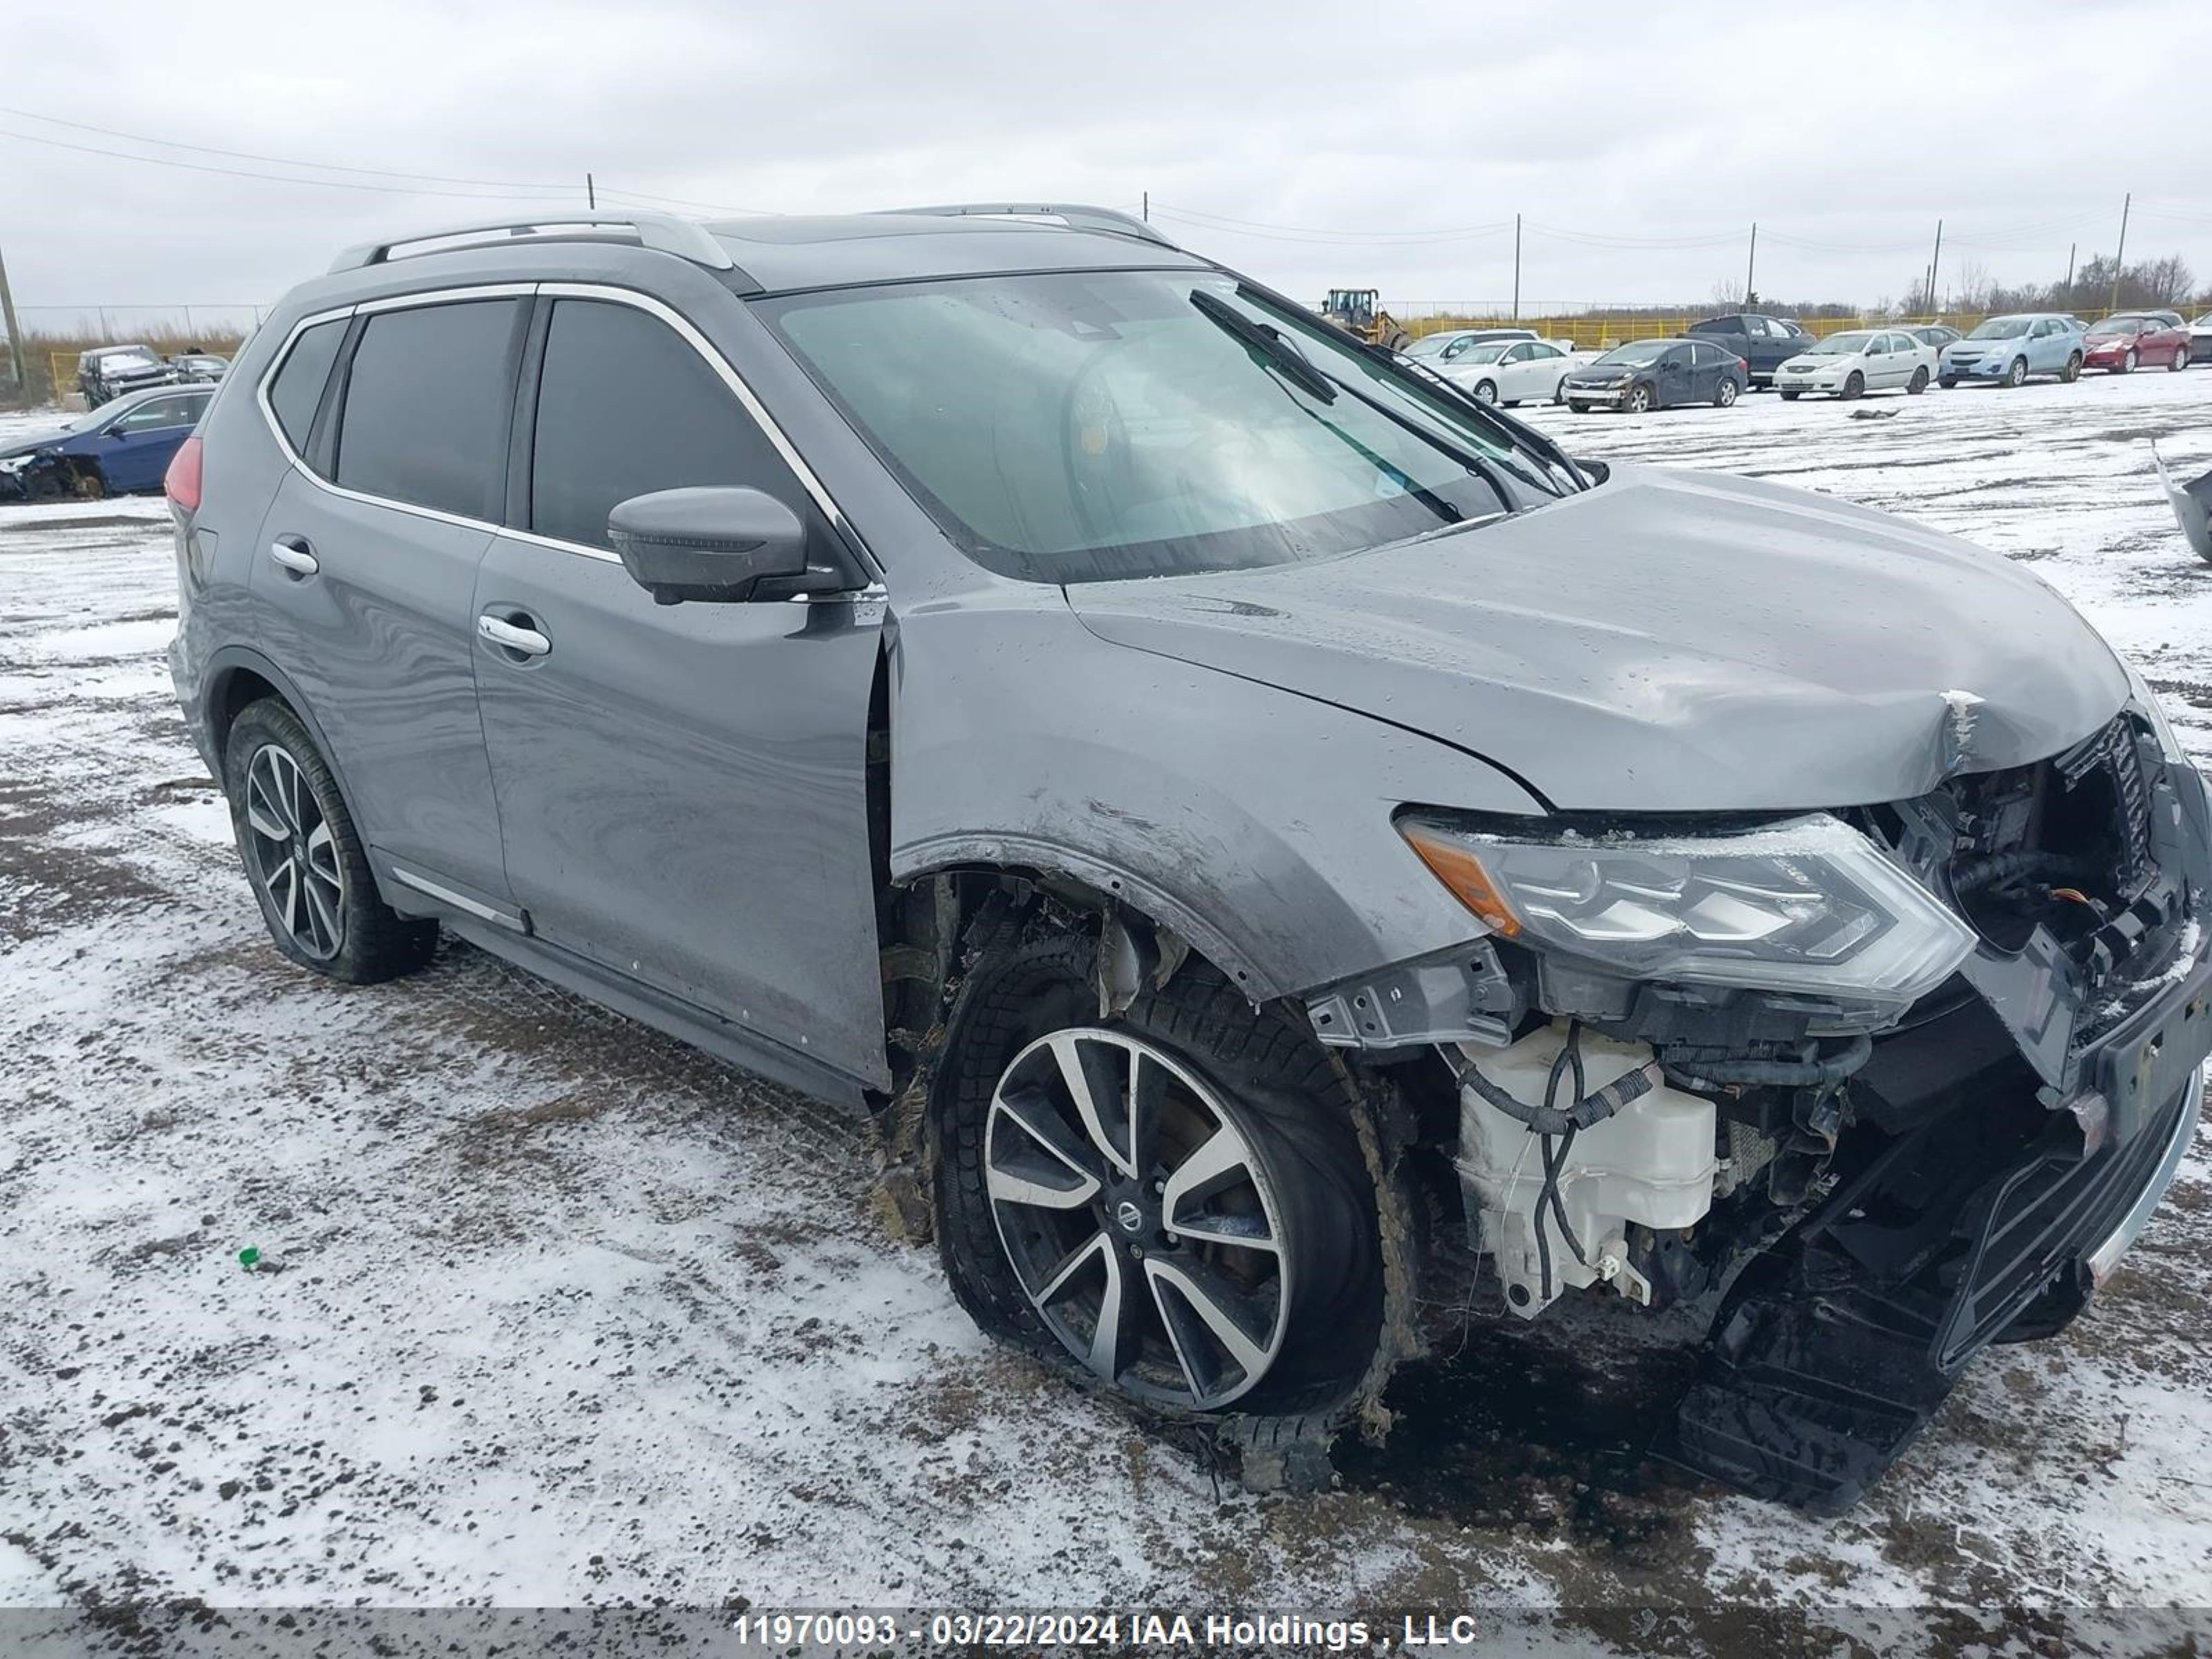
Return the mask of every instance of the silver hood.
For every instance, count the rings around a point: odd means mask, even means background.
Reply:
[[[1075,585],[1066,593],[1085,625],[1100,637],[1340,706],[1438,738],[1504,767],[1559,811],[1765,811],[1872,804],[1924,794],[1950,772],[1996,769],[2048,757],[2112,720],[2130,695],[2126,672],[2097,634],[2063,599],[2026,569],[1955,538],[1835,499],[1749,480],[1615,464],[1604,486],[1486,526],[1332,561],[1206,576]],[[1285,763],[1326,769],[1328,756],[1299,754],[1286,721]]]

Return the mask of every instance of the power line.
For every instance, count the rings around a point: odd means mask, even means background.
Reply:
[[[349,180],[306,178],[187,161],[171,158],[131,155],[0,128],[0,137],[114,160],[222,175],[309,186],[410,196],[434,196],[470,200],[550,200],[554,198],[507,196],[480,191],[461,191],[413,186],[380,185]]]
[[[494,189],[573,191],[572,185],[501,181],[428,174],[315,161],[222,149],[131,133],[7,106],[0,106],[0,113],[126,141],[215,155],[309,169],[359,173],[371,176],[441,184],[474,185]]]

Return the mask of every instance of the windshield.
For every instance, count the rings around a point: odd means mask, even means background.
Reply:
[[[758,307],[874,449],[964,551],[999,573],[1059,584],[1239,568],[1336,556],[1511,509],[1510,494],[1564,494],[1534,441],[1352,343],[1320,323],[1209,271],[1047,272],[795,295]]]
[[[1632,343],[1612,349],[1595,361],[1598,364],[1647,365],[1656,361],[1674,343],[1668,340],[1654,340]]]
[[[1996,339],[2017,337],[2026,334],[2031,325],[2031,319],[2025,317],[1999,317],[1987,319],[1977,326],[1967,337],[1974,339]]]
[[[1807,355],[1855,355],[1863,352],[1873,336],[1869,331],[1846,331],[1825,337],[1807,348]]]
[[[2148,325],[2146,319],[2137,316],[2118,315],[2103,319],[2091,326],[2089,331],[2101,335],[2132,335],[2142,331]]]

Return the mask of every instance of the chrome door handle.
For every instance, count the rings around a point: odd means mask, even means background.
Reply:
[[[533,629],[517,626],[490,614],[482,614],[478,617],[477,629],[480,636],[491,643],[533,657],[541,657],[550,653],[552,643],[544,635]]]
[[[318,559],[303,546],[295,546],[281,540],[271,544],[269,549],[269,556],[275,563],[297,574],[305,575],[316,574],[319,568]]]

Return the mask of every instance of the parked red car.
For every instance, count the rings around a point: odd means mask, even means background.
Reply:
[[[2185,367],[2190,358],[2190,335],[2186,326],[2168,323],[2163,316],[2138,313],[2117,313],[2089,326],[2085,341],[2085,366],[2118,374],[2130,372],[2139,366],[2162,366],[2175,371]]]

